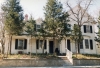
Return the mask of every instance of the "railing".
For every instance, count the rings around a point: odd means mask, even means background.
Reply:
[[[69,51],[66,47],[66,56],[71,63],[73,64],[72,53],[73,52]]]

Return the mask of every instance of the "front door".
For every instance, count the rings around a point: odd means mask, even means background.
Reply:
[[[71,51],[70,42],[69,38],[67,41],[67,49]]]
[[[53,41],[49,41],[49,53],[53,53]]]

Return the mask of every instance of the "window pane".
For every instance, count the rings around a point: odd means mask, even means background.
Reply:
[[[40,29],[40,25],[36,25],[38,26],[35,28]]]
[[[19,44],[18,45],[18,49],[23,49],[23,40],[19,40],[18,42]]]
[[[42,48],[43,40],[40,40],[39,50],[40,49]]]
[[[90,33],[90,26],[88,24],[86,27],[86,32],[89,33]]]
[[[80,44],[80,49],[83,49],[83,40]]]
[[[88,49],[89,49],[89,46],[88,39],[85,39],[85,48]]]

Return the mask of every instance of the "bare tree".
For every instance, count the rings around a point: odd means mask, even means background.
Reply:
[[[4,24],[3,19],[4,21],[3,17],[3,13],[0,13],[0,40],[2,49],[1,47],[1,53],[4,54],[5,46],[4,47],[5,43],[5,31]],[[4,55],[3,54],[3,56],[4,56]]]
[[[81,27],[84,23],[88,23],[91,22],[92,17],[91,19],[91,17],[87,12],[89,8],[90,4],[91,6],[92,0],[78,0],[77,6],[74,8],[73,9],[69,2],[68,0],[66,3],[67,7],[71,10],[69,11],[68,12],[70,16],[70,20],[71,20],[78,24],[79,32],[78,38],[79,37],[77,44],[78,44],[77,47],[78,45],[77,49],[79,54],[80,52],[80,44],[82,40],[81,41],[82,36],[81,31]],[[81,8],[81,6],[82,6],[82,7]]]

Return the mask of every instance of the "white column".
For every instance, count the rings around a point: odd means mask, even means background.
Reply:
[[[28,50],[30,50],[29,46],[30,48],[29,39],[28,37],[27,42],[27,53],[31,51]]]
[[[47,53],[49,53],[49,42],[47,38]]]
[[[60,49],[60,53],[62,53],[62,42],[63,41],[59,42]]]

